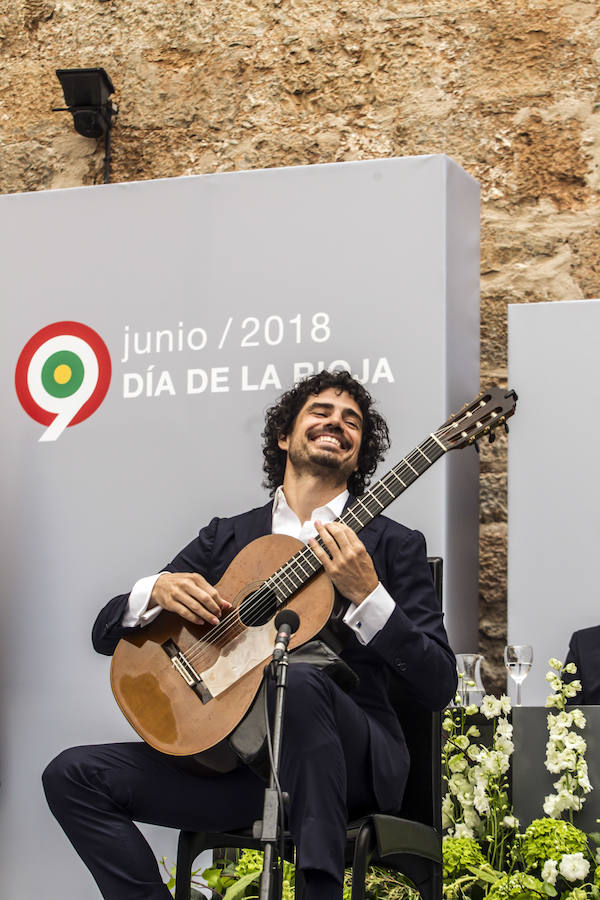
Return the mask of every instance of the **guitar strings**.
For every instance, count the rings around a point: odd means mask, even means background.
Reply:
[[[189,661],[198,662],[201,655],[219,641],[232,629],[252,627],[267,611],[274,592],[276,596],[277,581],[284,584],[284,577],[292,582],[293,593],[300,589],[306,576],[306,572],[300,560],[309,564],[311,570],[310,579],[322,566],[315,554],[306,546],[300,550],[267,579],[254,595],[250,594],[242,603],[247,602],[244,612],[247,618],[246,623],[240,620],[238,607],[227,615],[218,626],[213,626],[208,636],[197,641],[182,655]],[[377,491],[382,487],[394,500],[398,495],[389,490],[385,482],[392,477],[402,483],[404,489],[417,479],[409,480],[406,485],[396,472],[405,463],[418,478],[438,457],[430,461],[425,453],[424,449],[439,449],[441,443],[435,436],[444,437],[451,433],[460,434],[459,419],[455,418],[453,422],[440,428],[415,449],[345,511],[341,519],[349,514],[359,522],[359,530],[366,525],[353,510],[356,506],[362,506],[372,519],[392,501],[381,503],[377,497]],[[380,509],[370,509],[368,505],[374,501]],[[294,584],[294,577],[300,577],[300,585]],[[316,537],[317,542],[325,549],[322,539]],[[427,460],[427,466],[422,466],[421,456]],[[471,417],[473,413],[465,413],[464,418]],[[253,619],[248,616],[251,612],[255,613]],[[303,575],[297,575],[298,567]],[[411,460],[418,464],[412,467]],[[284,585],[284,594],[289,589]],[[291,594],[283,599],[290,599]],[[442,448],[443,452],[450,448]]]
[[[474,414],[468,409],[462,416],[455,416],[449,424],[445,424],[431,434],[414,450],[389,471],[386,475],[352,504],[344,513],[341,520],[348,514],[359,522],[359,530],[366,525],[353,510],[357,505],[363,507],[372,519],[392,501],[388,501],[382,504],[377,498],[376,493],[382,486],[394,500],[398,495],[389,490],[385,482],[392,477],[403,485],[403,489],[407,487],[430,467],[442,454],[430,461],[423,450],[428,449],[447,451],[450,447],[441,447],[440,439],[452,434],[466,438],[466,433],[462,431],[459,423],[464,420],[468,421]],[[317,563],[310,577],[323,567],[309,547],[305,546],[266,580],[254,596],[250,594],[253,599],[244,610],[246,615],[251,609],[256,612],[254,618],[245,623],[240,620],[237,608],[227,615],[218,626],[213,626],[207,637],[199,640],[183,654],[186,659],[198,661],[198,655],[219,641],[233,628],[250,627],[260,619],[268,609],[267,605],[261,605],[262,601],[271,597],[277,580],[282,581],[284,577],[292,578],[286,574],[287,568],[294,574],[294,567],[301,570],[305,577],[306,572],[299,560],[301,559],[308,564],[311,559]],[[405,484],[396,472],[403,464],[407,465],[417,477]],[[370,501],[374,501],[381,509],[369,510]],[[303,585],[303,578],[300,574],[300,585],[293,585],[295,592]],[[482,410],[478,409],[477,424],[481,425]],[[427,460],[427,466],[422,466],[421,456]],[[325,549],[323,542],[317,537],[318,544]],[[411,466],[411,460],[416,462],[416,466]],[[482,399],[480,406],[485,405]],[[422,467],[419,472],[419,463]]]
[[[218,626],[214,626],[206,637],[191,645],[183,655],[190,662],[198,663],[201,656],[233,629],[253,627],[268,610],[277,581],[282,582],[285,576],[292,582],[294,593],[302,586],[302,575],[298,575],[298,569],[306,576],[306,572],[299,561],[309,562],[306,556],[311,557],[311,577],[322,567],[318,559],[309,547],[305,546],[266,580],[257,591],[246,598],[247,604],[244,609],[246,622],[240,622],[237,608],[227,615]],[[400,495],[391,492],[385,483],[391,479],[400,480],[404,488],[413,482],[405,484],[395,472],[405,463],[419,477],[434,460],[429,461],[422,450],[440,448],[436,440],[429,438],[391,470],[348,509],[343,514],[342,519],[357,504],[362,506],[372,518],[387,505],[380,502],[375,494],[382,486],[393,499]],[[363,523],[356,514],[350,513],[362,527],[368,523]],[[422,467],[422,455],[427,459],[428,465]],[[292,576],[301,580],[299,585],[294,583]],[[290,569],[291,575],[287,575],[286,569]],[[323,548],[323,543],[317,538]],[[411,462],[417,463],[412,467]]]
[[[219,642],[233,629],[239,629],[255,625],[268,610],[272,602],[273,593],[277,596],[276,588],[284,584],[284,595],[289,589],[285,584],[285,577],[291,582],[294,593],[299,590],[306,578],[306,573],[301,564],[300,559],[308,565],[311,573],[308,578],[317,573],[322,565],[308,545],[302,548],[265,581],[257,591],[243,600],[245,622],[240,621],[239,608],[233,610],[217,625],[213,626],[206,638],[201,638],[193,644],[182,654],[189,663],[199,664],[201,656]],[[386,482],[391,483],[392,478],[402,484],[404,489],[416,479],[405,483],[395,471],[404,465],[418,477],[436,460],[430,460],[424,451],[440,449],[434,437],[430,436],[349,507],[336,521],[343,519],[348,513],[360,523],[360,529],[366,525],[352,509],[357,505],[363,507],[372,519],[399,495],[388,488]],[[377,499],[377,495],[382,487],[392,498],[383,503]],[[456,430],[449,427],[445,429],[439,429],[437,434],[443,435],[443,431]],[[320,538],[316,538],[319,544],[325,549]],[[428,465],[422,465],[424,457]],[[300,584],[294,583],[299,578]]]
[[[284,577],[292,578],[286,575],[285,570],[289,568],[296,577],[300,577],[300,585],[294,585],[294,592],[302,586],[302,576],[297,575],[298,567],[303,571],[298,559],[300,557],[308,564],[307,553],[312,557],[311,577],[323,566],[309,547],[305,546],[266,580],[257,591],[246,598],[247,604],[244,609],[246,622],[242,622],[238,615],[239,609],[232,610],[218,625],[213,627],[206,638],[201,638],[189,647],[182,655],[191,663],[198,664],[204,652],[210,651],[211,647],[220,641],[233,629],[252,627],[267,611],[278,580],[282,581]],[[395,499],[400,494],[392,494],[385,483],[391,478],[402,481],[403,487],[409,486],[416,478],[405,484],[394,471],[406,464],[418,478],[435,460],[430,461],[423,451],[439,448],[434,436],[430,436],[363,495],[336,521],[340,521],[356,504],[361,505],[372,518],[389,504],[380,502],[376,496],[377,490],[382,487]],[[445,426],[435,433],[440,436],[458,430],[450,426]],[[368,523],[363,523],[357,515],[351,512],[351,515],[359,521],[361,528]],[[422,465],[423,455],[427,461],[427,466]],[[324,547],[321,539],[317,538],[320,545]]]

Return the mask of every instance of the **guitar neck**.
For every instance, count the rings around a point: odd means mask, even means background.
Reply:
[[[447,449],[432,432],[428,437],[372,487],[353,502],[336,521],[340,521],[357,533],[368,524],[423,474],[435,462],[444,455]],[[300,550],[271,576],[266,583],[273,591],[277,598],[277,605],[281,606],[286,602],[311,578],[321,570],[322,565],[309,546],[305,546]],[[316,540],[323,546],[321,539]]]
[[[338,519],[357,533],[368,524],[424,473],[436,461],[447,451],[433,434],[402,460],[371,488],[353,502]]]

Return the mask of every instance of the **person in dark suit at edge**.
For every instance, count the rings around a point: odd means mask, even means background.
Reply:
[[[275,498],[265,506],[227,519],[216,518],[156,576],[140,580],[130,593],[115,597],[102,609],[92,630],[95,650],[111,655],[119,639],[141,628],[166,608],[192,622],[217,623],[230,606],[214,587],[235,555],[253,539],[272,532],[290,534],[308,544],[320,560],[346,613],[334,618],[320,635],[335,642],[338,653],[359,677],[358,686],[346,693],[322,670],[305,663],[290,665],[280,773],[281,788],[290,794],[289,826],[297,847],[297,863],[304,873],[307,900],[341,900],[344,865],[345,829],[348,817],[375,811],[395,813],[400,807],[409,767],[405,738],[387,695],[388,670],[401,677],[408,695],[428,709],[442,709],[456,690],[456,667],[431,579],[423,535],[380,515],[358,534],[336,520],[353,495],[362,493],[389,444],[387,427],[364,387],[346,372],[321,373],[296,384],[267,412],[263,449],[266,484]],[[72,748],[61,753],[44,771],[43,781],[49,806],[107,900],[168,900],[169,895],[151,850],[134,821],[192,830],[229,830],[250,826],[261,814],[265,782],[246,765],[222,775],[195,775],[181,770],[176,761],[139,741]],[[319,534],[327,553],[313,539]]]
[[[581,682],[581,691],[578,691],[574,697],[568,699],[568,704],[581,705],[600,705],[600,625],[575,631],[570,638],[567,658],[564,664],[574,663],[577,669],[576,673],[564,673],[563,677],[565,681],[577,680]]]

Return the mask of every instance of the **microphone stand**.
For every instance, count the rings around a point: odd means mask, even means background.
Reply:
[[[281,897],[282,887],[277,865],[277,846],[279,838],[278,830],[279,798],[280,788],[278,779],[281,750],[281,743],[289,658],[286,641],[284,650],[265,667],[265,677],[274,677],[276,681],[276,694],[273,727],[271,769],[269,784],[265,790],[263,818],[253,824],[253,835],[263,843],[264,859],[260,887],[259,900],[276,900]],[[299,619],[293,611],[284,611],[276,617],[275,623],[278,628],[283,628],[278,617],[289,618],[288,634],[297,630]],[[282,793],[282,801],[287,800],[287,795]],[[294,617],[296,621],[289,621],[290,617]]]

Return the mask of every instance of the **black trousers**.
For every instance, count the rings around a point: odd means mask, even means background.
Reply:
[[[170,894],[163,882],[153,853],[134,821],[167,826],[178,829],[223,831],[246,827],[262,815],[264,783],[246,766],[221,776],[195,776],[181,771],[171,759],[138,742],[76,747],[65,751],[49,764],[43,775],[44,790],[51,810],[96,881],[105,900],[168,900]],[[376,810],[369,764],[369,731],[365,712],[328,677],[310,665],[297,664],[289,668],[280,774],[281,787],[290,794],[290,829],[298,851],[298,866],[307,872],[307,898],[341,897],[344,865],[345,829],[348,816]]]

